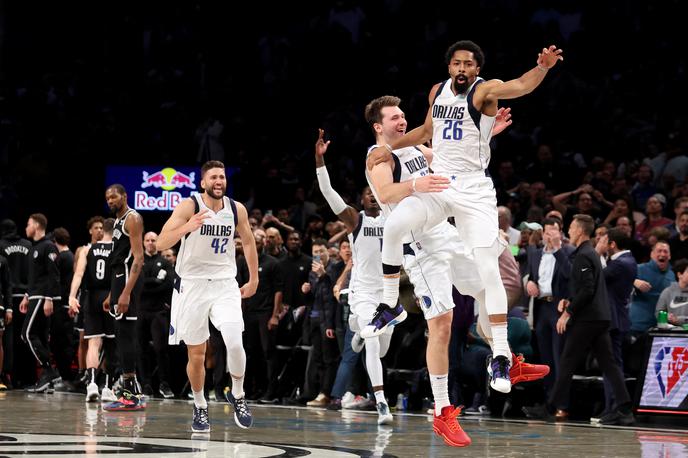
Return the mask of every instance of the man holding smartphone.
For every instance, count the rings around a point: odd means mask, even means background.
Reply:
[[[316,397],[307,405],[318,407],[323,407],[327,406],[337,370],[339,351],[335,333],[335,324],[336,302],[333,293],[333,287],[337,278],[334,271],[334,264],[329,262],[327,243],[324,239],[315,239],[312,244],[312,250],[313,260],[308,282],[302,285],[302,293],[311,295],[312,303],[309,315],[310,323],[307,330],[312,348],[310,353],[304,391],[306,397]],[[321,381],[317,392],[317,380]]]

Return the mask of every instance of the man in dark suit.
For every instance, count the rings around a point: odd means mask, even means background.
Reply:
[[[554,383],[559,367],[559,360],[563,346],[563,337],[556,332],[556,324],[559,318],[557,307],[558,302],[569,295],[568,285],[571,267],[570,256],[575,248],[570,245],[562,245],[561,221],[553,218],[544,218],[543,223],[543,247],[529,246],[527,253],[527,271],[529,279],[526,285],[526,289],[529,296],[534,298],[534,325],[541,362],[549,366],[552,370],[543,380],[546,392],[549,393]]]
[[[572,264],[569,288],[570,300],[562,299],[559,304],[559,309],[563,312],[557,324],[557,331],[561,333],[568,332],[560,362],[560,370],[546,406],[524,408],[525,413],[530,417],[550,419],[555,408],[566,409],[574,370],[585,358],[589,350],[593,352],[605,376],[610,380],[616,404],[614,409],[599,420],[600,424],[614,424],[629,425],[634,422],[630,397],[625,385],[623,374],[613,355],[609,329],[611,317],[603,271],[599,256],[589,242],[595,227],[594,221],[589,215],[575,215],[569,229],[570,240],[576,247]]]
[[[630,251],[632,240],[622,229],[612,228],[598,243],[596,251],[602,256],[609,256],[603,271],[606,285],[611,315],[610,334],[614,358],[623,372],[623,344],[630,331],[630,319],[628,309],[633,289],[633,284],[637,274],[637,262]],[[606,376],[604,380],[605,398],[605,413],[610,412],[613,406],[612,386],[610,381]]]

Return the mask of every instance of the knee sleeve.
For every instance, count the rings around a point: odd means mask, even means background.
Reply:
[[[242,323],[225,323],[220,326],[220,331],[227,350],[227,370],[231,375],[238,376],[244,376],[246,364],[246,357],[242,341]]]
[[[365,339],[366,362],[366,366],[372,386],[379,386],[383,385],[382,365],[380,359],[380,342],[378,337]]]
[[[481,260],[475,264],[485,288],[485,301],[483,301],[488,315],[508,314],[506,292],[500,275],[498,258],[501,248],[499,242],[495,241],[493,245],[489,247],[474,248],[474,254],[475,258]]]

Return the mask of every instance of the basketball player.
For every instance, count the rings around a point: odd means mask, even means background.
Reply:
[[[187,372],[193,393],[194,403],[192,432],[210,432],[207,403],[203,393],[205,374],[204,360],[209,331],[208,320],[220,331],[226,346],[228,367],[232,380],[231,391],[226,392],[227,400],[233,405],[235,422],[240,428],[249,428],[254,421],[245,399],[243,387],[246,363],[246,357],[242,343],[243,322],[241,300],[255,294],[258,284],[258,257],[246,210],[243,205],[225,196],[227,183],[224,164],[218,161],[207,161],[201,168],[201,186],[204,192],[181,202],[165,224],[157,240],[158,249],[163,251],[181,240],[181,246],[177,256],[176,271],[179,276],[173,292],[169,343],[175,345],[184,340],[188,353]],[[240,288],[237,284],[234,237],[237,232],[241,238],[249,271],[249,281]]]
[[[87,365],[86,362],[89,345],[88,341],[84,337],[84,313],[80,313],[76,315],[76,319],[74,327],[79,333],[78,357],[79,375],[77,378],[79,384],[83,383],[88,384],[88,378],[86,372]],[[90,238],[90,242],[86,245],[78,247],[75,252],[74,257],[78,261],[81,251],[85,249],[87,252],[91,245],[100,241],[103,237],[103,224],[104,218],[100,216],[93,216],[87,222],[87,228]],[[78,265],[75,262],[75,271]],[[80,297],[77,293],[77,299]]]
[[[349,286],[349,303],[352,314],[349,319],[350,329],[355,332],[371,320],[380,301],[382,289],[379,279],[382,275],[381,267],[380,248],[384,218],[380,213],[380,208],[370,189],[366,187],[363,192],[361,201],[364,211],[359,211],[347,205],[338,193],[332,188],[324,157],[330,142],[324,142],[324,131],[319,128],[319,136],[315,146],[315,159],[317,180],[321,191],[332,210],[346,227],[351,248],[353,264]],[[384,392],[382,358],[387,353],[391,340],[393,328],[389,327],[384,333],[363,340],[366,351],[366,367],[376,400],[378,415],[378,424],[391,424],[393,420]],[[357,357],[352,354],[350,338],[345,344],[341,364],[347,364],[352,358],[354,367]],[[351,374],[354,368],[350,367],[344,374]],[[343,391],[333,396],[341,398]],[[343,374],[340,368],[338,375]]]
[[[412,243],[404,246],[404,268],[414,286],[414,291],[428,323],[429,334],[426,357],[435,403],[434,429],[449,445],[460,446],[470,445],[470,438],[461,430],[456,418],[461,409],[455,409],[450,405],[448,393],[448,348],[451,335],[452,311],[454,304],[452,296],[452,284],[464,295],[469,295],[478,299],[481,305],[481,316],[484,316],[484,288],[474,260],[464,255],[464,248],[456,230],[446,220],[424,232],[417,232],[412,235]],[[444,189],[449,181],[444,177],[431,175],[428,164],[432,161],[432,151],[424,146],[402,148],[393,152],[390,162],[382,162],[365,173],[371,187],[380,201],[383,213],[390,214],[398,202],[412,194],[414,186],[418,192],[425,189],[425,183],[431,176],[436,190]],[[366,119],[375,133],[377,144],[386,144],[404,135],[407,124],[398,97],[385,96],[374,100],[366,107]],[[518,381],[534,380],[534,373],[540,378],[549,371],[546,367],[525,364],[518,357]],[[500,110],[493,132],[498,134],[511,123],[509,110]]]
[[[104,410],[115,411],[115,410],[130,411],[145,409],[145,401],[136,378],[137,346],[136,330],[137,308],[142,287],[143,247],[142,237],[143,233],[143,219],[136,211],[128,207],[126,190],[121,184],[113,184],[108,187],[105,194],[107,205],[116,217],[113,229],[113,247],[110,255],[111,281],[110,292],[102,305],[115,319],[115,333],[119,356],[119,364],[122,371],[121,387],[117,394],[118,400],[104,406]]]
[[[506,82],[498,80],[485,81],[477,76],[485,58],[482,51],[474,42],[460,41],[451,46],[446,55],[450,79],[433,87],[429,96],[430,106],[424,125],[393,141],[375,148],[367,161],[368,171],[377,163],[389,162],[392,151],[425,143],[432,138],[433,144],[433,171],[450,179],[450,187],[441,193],[425,194],[414,194],[403,200],[386,221],[382,256],[384,279],[383,306],[365,332],[373,334],[380,332],[401,313],[397,305],[399,273],[403,258],[401,247],[407,234],[424,230],[451,216],[455,217],[460,237],[463,242],[466,255],[480,260],[475,266],[485,288],[485,304],[488,314],[488,322],[480,328],[492,342],[493,357],[488,369],[491,374],[491,387],[507,394],[511,388],[509,372],[512,357],[507,338],[507,303],[505,290],[499,273],[498,258],[504,243],[499,237],[495,190],[487,172],[490,156],[489,145],[500,99],[513,99],[532,92],[543,80],[547,72],[562,58],[560,50],[552,45],[538,55],[537,66],[517,79]]]
[[[111,315],[103,310],[103,303],[108,295],[111,284],[111,269],[109,258],[113,250],[113,244],[112,237],[115,220],[110,218],[101,223],[95,223],[100,226],[101,240],[91,243],[89,247],[79,250],[75,270],[69,293],[69,303],[70,315],[83,314],[84,330],[84,337],[88,345],[88,350],[86,356],[86,367],[87,379],[86,398],[87,402],[97,401],[99,396],[97,381],[97,374],[100,361],[100,350],[103,346],[107,366],[105,384],[100,395],[102,401],[111,402],[118,401],[110,386],[116,365],[114,319]],[[81,295],[76,296],[81,288]]]
[[[29,217],[26,228],[26,236],[34,242],[29,255],[30,262],[29,271],[29,281],[26,295],[19,306],[20,312],[27,315],[24,321],[21,336],[42,368],[42,374],[35,386],[28,390],[34,392],[42,392],[54,390],[53,384],[59,381],[59,374],[51,365],[48,343],[50,338],[50,318],[54,310],[54,302],[60,299],[60,283],[59,270],[57,264],[58,253],[56,245],[46,238],[47,219],[43,214],[37,213]]]

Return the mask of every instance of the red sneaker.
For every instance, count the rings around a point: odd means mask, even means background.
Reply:
[[[434,416],[433,429],[437,435],[443,438],[446,444],[456,447],[463,447],[471,444],[471,439],[462,429],[457,419],[461,411],[460,407],[455,408],[451,405],[443,408],[440,416]]]
[[[512,385],[522,382],[526,382],[538,380],[546,376],[551,371],[548,365],[539,365],[526,363],[522,355],[516,355],[512,353],[512,364],[510,368],[509,373]]]

